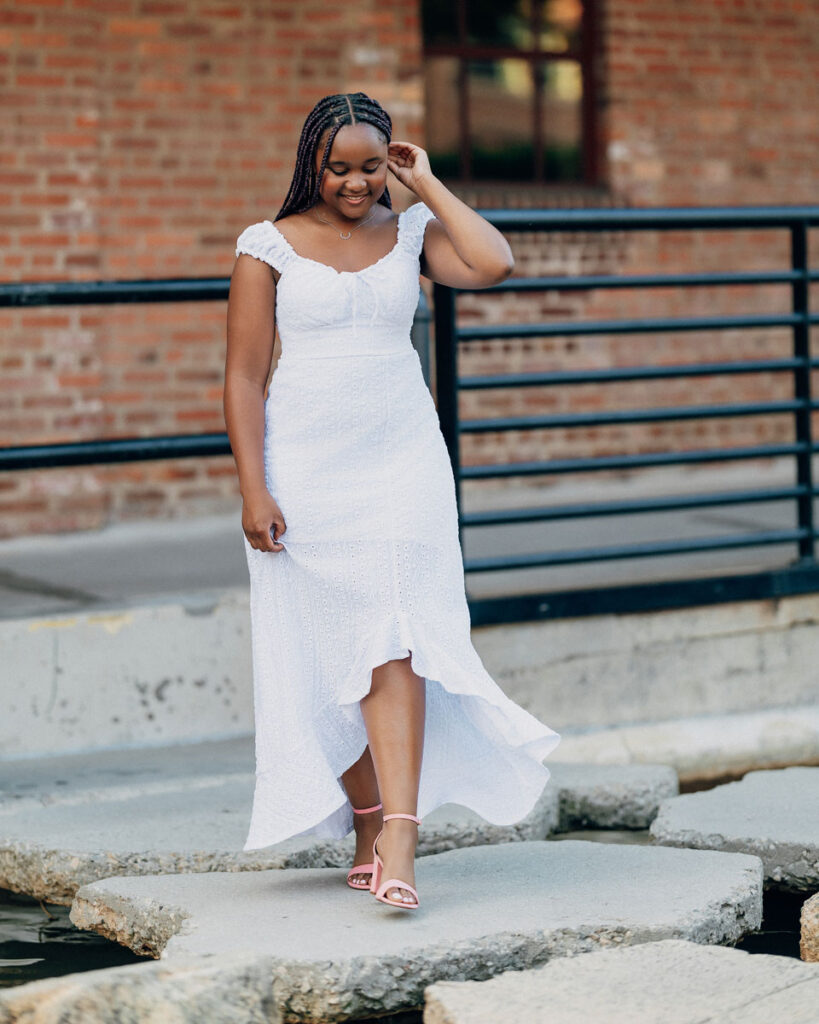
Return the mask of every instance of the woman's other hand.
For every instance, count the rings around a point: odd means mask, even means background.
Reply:
[[[252,548],[266,552],[278,552],[285,549],[278,539],[287,529],[282,512],[274,497],[266,490],[243,499],[242,520],[242,527],[246,537]]]

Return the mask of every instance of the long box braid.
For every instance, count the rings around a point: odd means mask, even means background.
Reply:
[[[299,141],[294,173],[285,201],[275,217],[275,221],[310,208],[316,204],[320,196],[320,187],[335,135],[342,126],[363,123],[371,124],[382,134],[387,143],[391,142],[392,124],[390,116],[379,103],[362,92],[351,94],[334,94],[321,99],[309,113],[304,123]],[[315,156],[321,136],[329,127],[329,131],[318,173],[315,169]],[[391,199],[387,188],[377,202],[391,209]]]

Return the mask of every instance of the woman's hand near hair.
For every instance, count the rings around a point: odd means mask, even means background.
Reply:
[[[231,278],[227,315],[227,345],[225,371],[224,406],[225,422],[238,473],[240,491],[243,500],[242,527],[249,543],[255,550],[276,552],[284,549],[278,539],[287,528],[279,505],[266,488],[264,464],[264,394],[272,361],[274,338],[275,283],[271,269],[268,265],[247,254],[239,254]]]
[[[426,151],[410,142],[394,141],[388,146],[388,167],[400,182],[412,191],[436,216],[426,227],[423,251],[423,274],[435,282],[459,288],[480,288],[499,283],[507,278],[514,268],[514,259],[508,242],[498,230],[445,187],[432,173]]]

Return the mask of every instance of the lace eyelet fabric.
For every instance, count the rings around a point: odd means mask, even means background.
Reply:
[[[353,829],[353,815],[340,776],[361,757],[368,740],[359,702],[371,689],[373,668],[406,657],[426,688],[425,735],[418,808],[420,818],[449,801],[469,807],[492,824],[513,824],[530,813],[550,775],[543,761],[559,742],[558,734],[507,697],[489,674],[472,644],[452,469],[434,405],[409,333],[419,296],[419,259],[431,210],[420,202],[399,215],[395,248],[375,263],[356,272],[343,272],[299,255],[268,219],[249,226],[239,236],[235,250],[263,261],[278,271],[276,310],[282,350],[265,402],[264,462],[267,487],[279,504],[286,523],[281,552],[258,552],[244,539],[249,574],[255,725],[256,784],[245,851],[265,847],[300,834],[339,839]]]

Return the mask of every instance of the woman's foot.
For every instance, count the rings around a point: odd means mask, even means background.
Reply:
[[[382,879],[394,878],[402,880],[415,887],[414,863],[418,836],[418,825],[413,821],[402,818],[392,818],[384,823],[383,833],[378,841],[377,851],[383,862]],[[392,885],[385,893],[388,899],[402,902],[411,906],[417,903],[416,898],[409,890]]]
[[[354,825],[356,836],[356,847],[353,861],[354,865],[371,863],[373,846],[374,841],[382,827],[382,811],[380,808],[367,814],[354,814]],[[372,876],[370,871],[362,873],[357,872],[350,875],[349,881],[355,884],[369,885]]]

